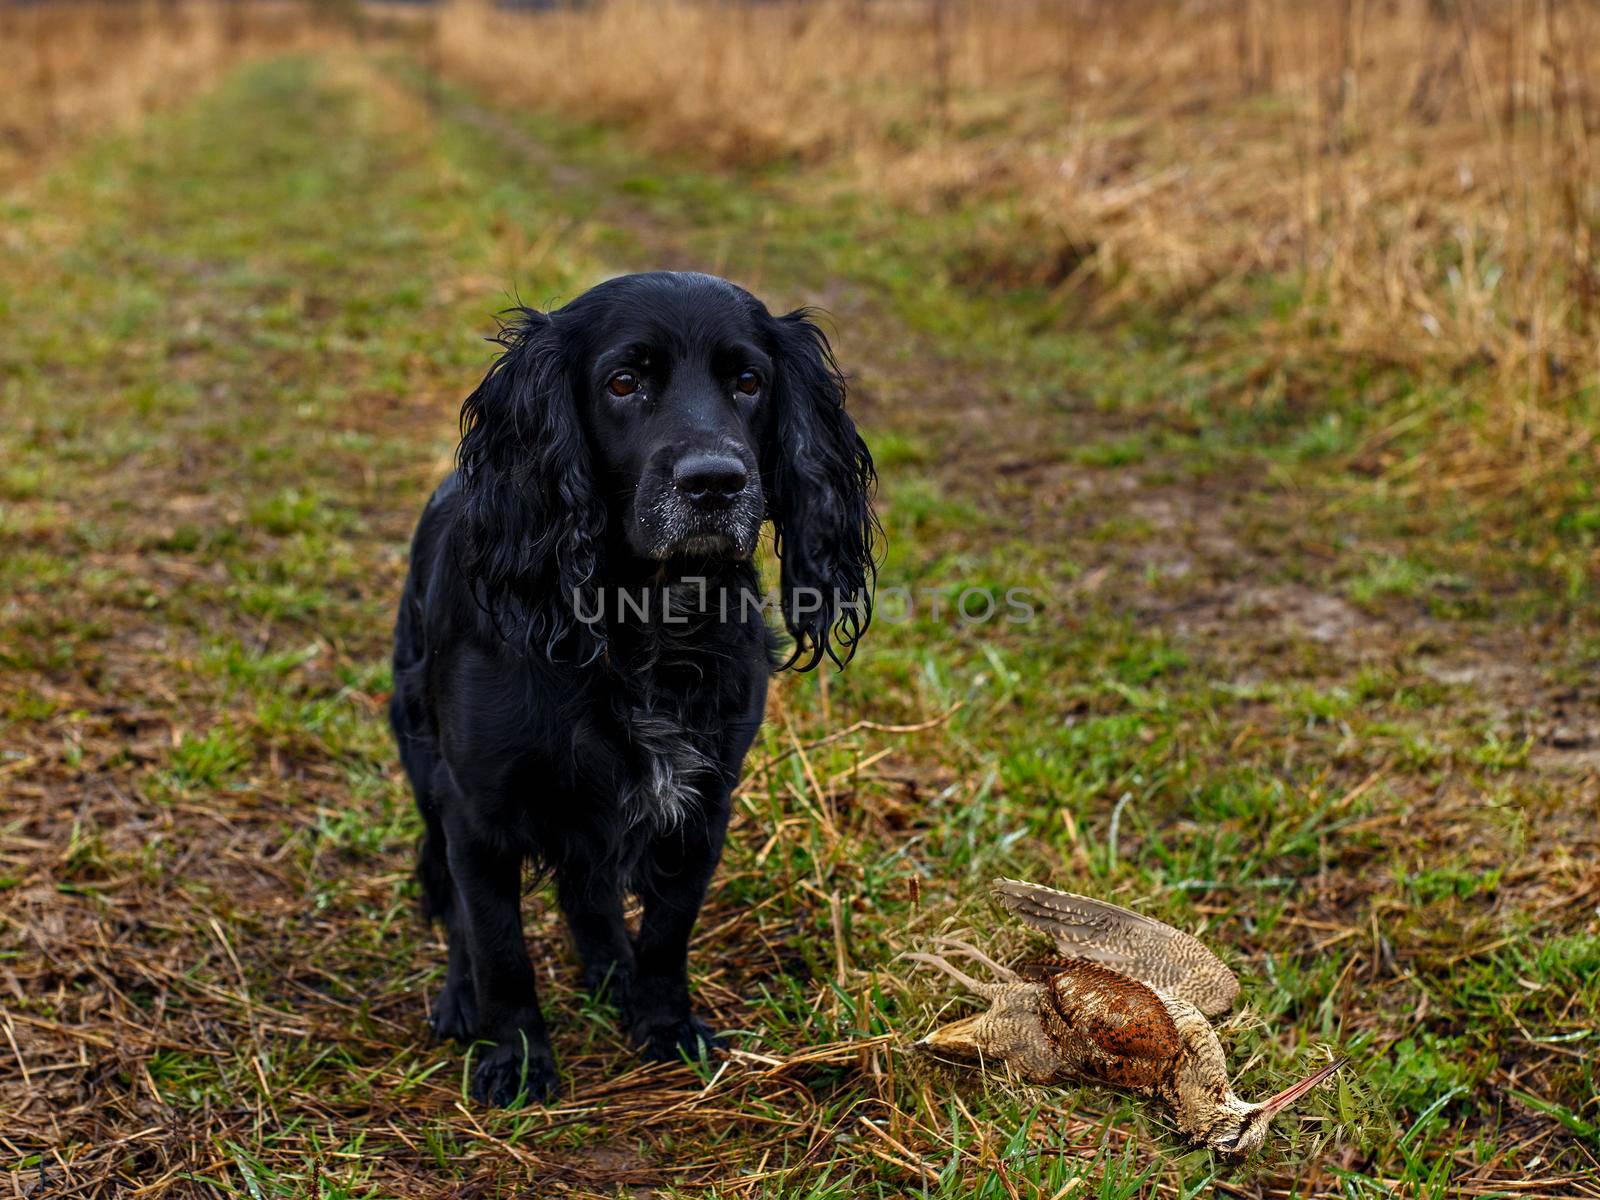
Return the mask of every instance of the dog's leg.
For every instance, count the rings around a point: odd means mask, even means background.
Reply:
[[[471,1090],[474,1099],[496,1105],[511,1105],[521,1095],[538,1100],[548,1099],[557,1090],[558,1078],[537,996],[537,988],[521,926],[521,892],[522,852],[500,841],[477,836],[464,821],[447,821],[447,848],[450,870],[456,886],[457,918],[468,956],[478,1011],[478,1034],[495,1044],[485,1052],[474,1073]]]
[[[583,964],[583,981],[587,990],[594,996],[608,996],[621,1005],[627,1005],[633,977],[633,949],[624,919],[622,899],[614,873],[584,860],[562,865],[556,873],[559,901],[577,951]]]
[[[424,915],[441,922],[447,932],[448,962],[445,982],[437,1001],[431,1009],[429,1023],[434,1036],[442,1040],[452,1039],[465,1045],[477,1037],[478,1015],[467,940],[461,926],[456,898],[456,886],[449,867],[445,829],[431,798],[434,788],[426,795],[419,793],[418,804],[425,820],[425,830],[419,853],[417,872],[423,893]]]
[[[691,933],[721,852],[729,811],[728,794],[723,792],[703,796],[705,820],[654,838],[637,885],[645,909],[634,948],[634,985],[627,1011],[629,1031],[648,1059],[675,1060],[684,1052],[697,1057],[703,1050],[720,1046],[721,1042],[691,1010],[687,976],[687,952]]]
[[[422,894],[422,912],[425,919],[442,923],[447,933],[448,963],[444,986],[428,1017],[435,1037],[468,1043],[476,1036],[477,1012],[466,943],[457,918],[454,883],[448,863],[446,833],[438,811],[438,797],[450,795],[453,785],[439,753],[437,738],[417,689],[415,673],[397,666],[390,715],[401,758],[426,828],[418,852],[417,874]],[[404,604],[398,633],[402,643],[396,662],[422,653],[415,643],[414,623],[408,620],[409,607]]]

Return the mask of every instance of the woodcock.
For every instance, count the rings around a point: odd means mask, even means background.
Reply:
[[[940,955],[910,954],[905,957],[936,966],[991,1002],[988,1011],[935,1030],[918,1045],[929,1051],[969,1061],[1002,1062],[1029,1083],[1050,1084],[1078,1078],[1160,1098],[1171,1106],[1183,1133],[1224,1153],[1247,1154],[1262,1146],[1271,1119],[1334,1073],[1346,1060],[1338,1059],[1261,1103],[1245,1103],[1233,1093],[1221,1044],[1207,1017],[1227,1012],[1238,995],[1239,982],[1219,958],[1192,936],[1141,914],[1101,901],[1019,881],[998,880],[994,894],[1014,915],[1050,936],[1064,957],[1011,970],[998,964],[965,942],[943,937],[941,944],[993,970],[999,982],[988,984],[975,981]]]

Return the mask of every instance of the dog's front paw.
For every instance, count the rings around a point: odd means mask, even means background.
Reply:
[[[497,1107],[510,1107],[526,1101],[541,1102],[552,1099],[559,1091],[559,1079],[554,1058],[547,1045],[519,1038],[512,1042],[498,1044],[488,1051],[475,1069],[470,1090],[474,1101]]]
[[[475,992],[471,979],[448,980],[430,1014],[429,1023],[433,1036],[439,1040],[453,1040],[464,1045],[473,1041],[477,1037],[478,1017]]]
[[[725,1047],[725,1041],[718,1036],[698,1017],[691,1015],[683,1018],[636,1024],[633,1031],[634,1040],[641,1046],[642,1056],[651,1061],[678,1061],[685,1056],[696,1059]]]

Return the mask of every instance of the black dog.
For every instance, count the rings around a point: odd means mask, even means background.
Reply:
[[[521,308],[497,340],[506,349],[464,405],[457,468],[432,497],[417,528],[396,630],[391,724],[426,827],[417,865],[427,914],[444,922],[450,942],[447,979],[430,1021],[437,1036],[493,1042],[473,1074],[473,1096],[495,1104],[550,1095],[558,1082],[520,921],[522,866],[528,858],[551,873],[590,988],[608,988],[646,1055],[666,1059],[716,1042],[690,1008],[686,946],[720,854],[739,768],[762,719],[770,670],[847,661],[869,621],[877,526],[870,507],[874,465],[844,406],[844,385],[826,338],[803,311],[776,318],[751,294],[709,275],[654,273],[612,279],[548,315]],[[781,570],[781,610],[795,648],[784,660],[762,611],[753,557],[764,517],[772,521]],[[644,915],[632,937],[622,917],[625,890],[640,896]]]

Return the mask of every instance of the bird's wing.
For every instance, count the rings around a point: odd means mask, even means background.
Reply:
[[[994,882],[994,892],[1000,903],[1026,923],[1049,935],[1063,954],[1090,958],[1192,1004],[1210,1017],[1228,1011],[1239,993],[1238,980],[1218,957],[1194,937],[1147,916],[1103,901],[1020,881],[1003,879]]]

